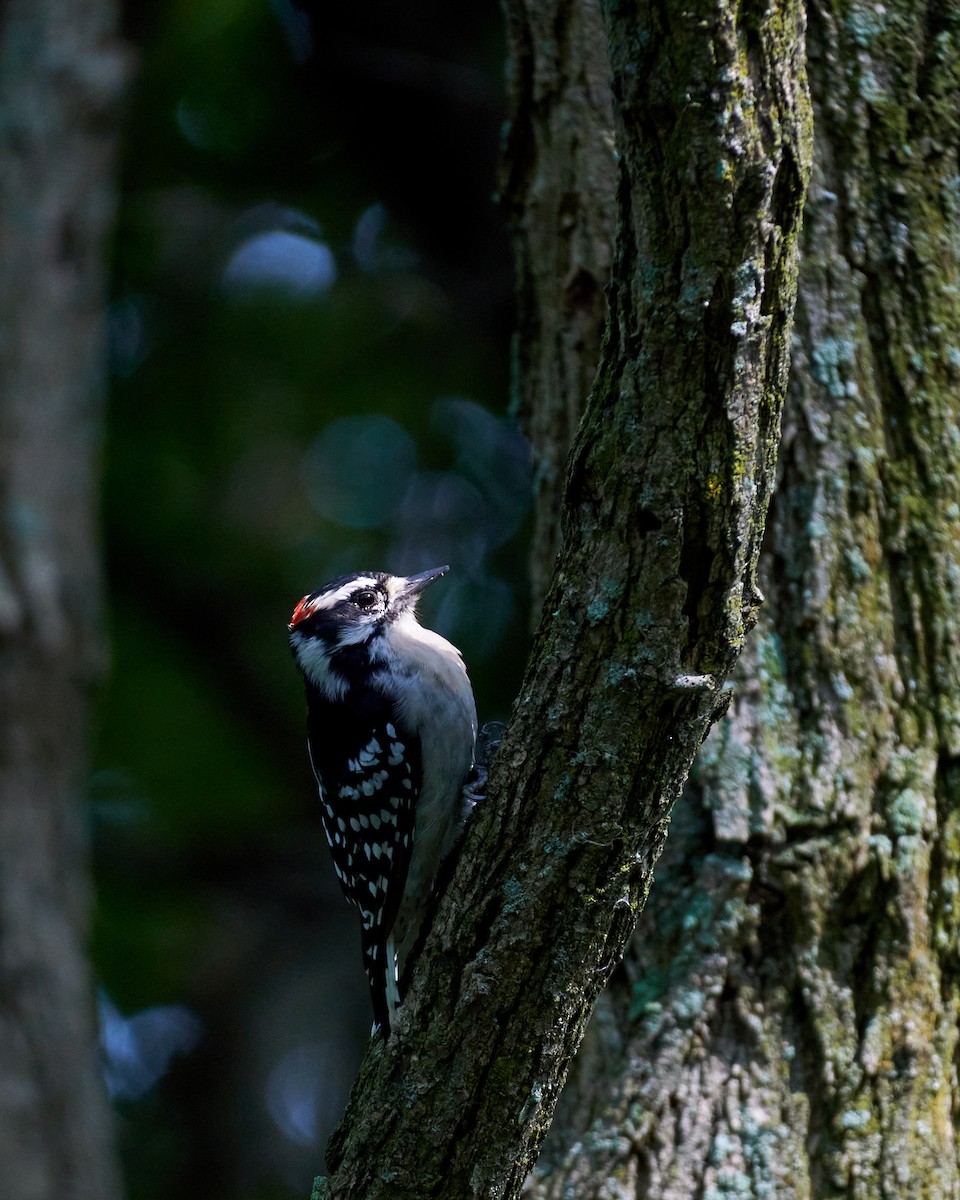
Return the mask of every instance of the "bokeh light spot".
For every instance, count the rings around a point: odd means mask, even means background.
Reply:
[[[358,529],[376,528],[390,521],[404,496],[416,466],[416,450],[413,438],[401,425],[381,414],[341,418],[326,427],[307,452],[304,466],[306,485],[312,503],[323,517],[339,524]]]
[[[300,234],[284,230],[269,230],[255,235],[244,242],[235,250],[228,261],[223,274],[223,286],[230,292],[244,294],[263,289],[279,291],[296,298],[311,298],[327,292],[337,279],[337,268],[334,254],[326,244]]]

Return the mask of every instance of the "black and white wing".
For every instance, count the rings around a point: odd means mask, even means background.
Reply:
[[[392,931],[404,889],[413,846],[415,807],[421,784],[421,753],[419,739],[403,732],[388,705],[365,703],[361,714],[342,702],[332,705],[319,698],[308,709],[308,750],[321,797],[323,825],[342,891],[360,912],[363,961],[371,990],[375,1026],[389,1029],[391,1012],[399,1001]]]

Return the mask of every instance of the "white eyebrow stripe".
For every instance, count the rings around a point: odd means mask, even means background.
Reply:
[[[342,585],[334,591],[322,594],[309,604],[309,610],[312,614],[318,611],[333,609],[338,603],[348,598],[356,591],[364,588],[377,589],[378,585],[377,580],[371,577],[361,576]]]

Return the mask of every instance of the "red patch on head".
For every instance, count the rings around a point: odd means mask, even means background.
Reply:
[[[291,631],[303,620],[310,615],[311,610],[310,597],[305,595],[295,608],[288,626]]]

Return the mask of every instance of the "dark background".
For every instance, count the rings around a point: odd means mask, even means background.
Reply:
[[[286,647],[286,620],[301,595],[343,571],[383,568],[406,574],[449,561],[452,572],[425,597],[424,618],[464,649],[483,720],[506,716],[519,683],[525,648],[524,534],[529,492],[528,452],[508,413],[511,274],[505,229],[495,203],[497,146],[503,117],[502,33],[495,3],[375,3],[306,7],[264,0],[128,1],[124,31],[140,62],[128,107],[110,311],[112,392],[104,509],[113,665],[100,704],[90,807],[97,896],[94,942],[107,1063],[131,1200],[305,1197],[362,1055],[370,1020],[354,915],[340,896],[326,853],[304,749],[302,688]]]

